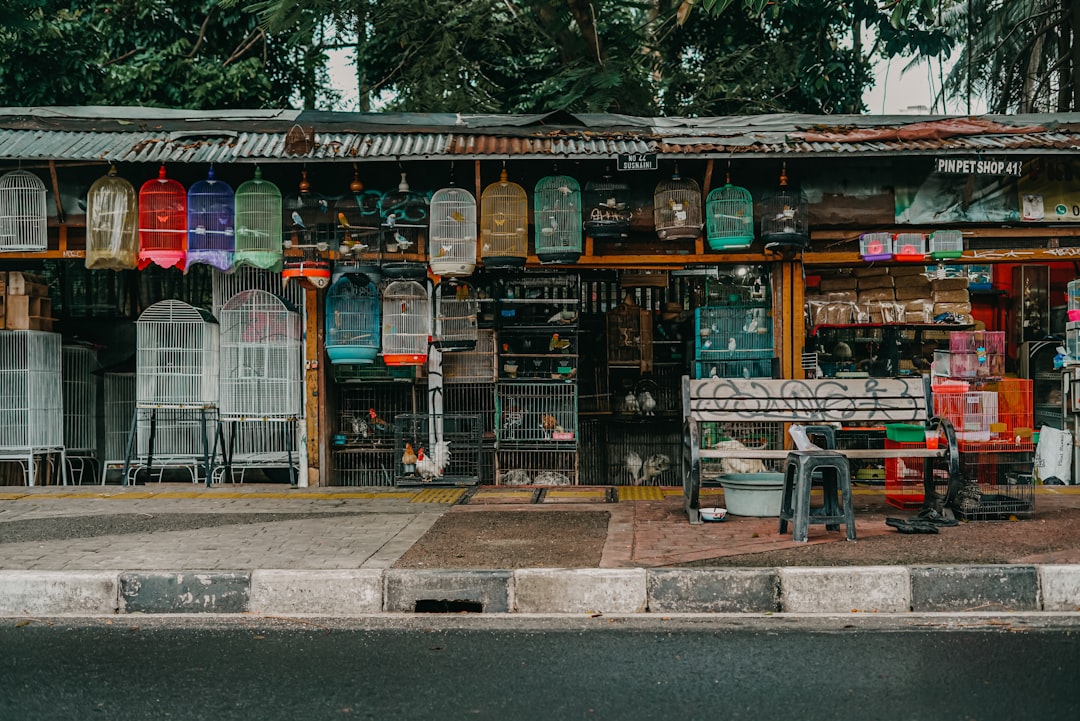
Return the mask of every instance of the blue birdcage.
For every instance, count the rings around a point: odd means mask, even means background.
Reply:
[[[536,185],[534,191],[535,250],[539,261],[546,263],[574,263],[581,256],[583,244],[583,224],[580,186],[576,180],[568,176],[555,175],[542,178]]]
[[[381,303],[376,285],[367,275],[360,273],[346,273],[327,290],[326,311],[326,351],[331,362],[337,364],[372,364],[375,360],[380,349],[381,315]]]
[[[235,247],[234,224],[235,205],[233,188],[225,182],[215,179],[212,165],[206,179],[193,183],[189,189],[187,198],[188,238],[188,248],[187,261],[188,265],[199,263],[209,265],[225,272],[232,270]]]
[[[235,196],[235,241],[234,266],[248,265],[267,270],[280,271],[283,260],[283,204],[280,189],[273,183],[263,179],[261,169],[256,166],[253,179],[244,182],[237,188]]]

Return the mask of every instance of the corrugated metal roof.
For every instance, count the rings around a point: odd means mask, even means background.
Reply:
[[[586,158],[652,152],[671,157],[744,156],[838,156],[997,152],[1020,153],[1052,153],[1080,151],[1080,114],[948,118],[943,116],[813,116],[789,115],[710,118],[638,118],[614,115],[576,115],[510,116],[435,114],[299,113],[295,111],[224,111],[215,114],[163,109],[93,108],[0,108],[0,159],[19,160],[215,163],[311,160],[416,159],[443,157],[502,158]],[[314,145],[308,153],[290,154],[286,138],[291,128],[314,134]]]

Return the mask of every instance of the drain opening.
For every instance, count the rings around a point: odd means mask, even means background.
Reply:
[[[415,613],[483,613],[483,604],[475,601],[457,600],[452,600],[420,599],[415,602]]]

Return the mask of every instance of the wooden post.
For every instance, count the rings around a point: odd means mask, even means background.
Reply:
[[[704,211],[704,203],[711,189],[711,182],[714,165],[714,158],[709,158],[707,162],[702,191],[702,203]],[[700,231],[695,241],[695,254],[699,256],[705,254],[704,239],[704,233]]]
[[[310,288],[305,291],[305,420],[307,437],[308,485],[329,485],[328,470],[320,453],[323,447],[322,433],[324,405],[322,401],[325,384],[323,377],[322,349],[323,345],[322,317],[323,311],[318,291]]]

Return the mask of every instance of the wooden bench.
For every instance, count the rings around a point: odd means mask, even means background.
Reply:
[[[700,523],[699,504],[702,459],[737,459],[784,460],[792,447],[786,425],[775,448],[748,448],[727,443],[721,448],[702,448],[702,423],[715,422],[730,424],[767,423],[817,425],[830,424],[879,426],[894,423],[919,424],[930,430],[939,430],[944,437],[938,448],[836,449],[851,460],[899,458],[945,459],[950,480],[959,478],[959,459],[954,428],[949,420],[930,417],[929,378],[895,379],[864,378],[826,379],[756,379],[714,378],[693,380],[683,376],[683,405],[686,424],[684,442],[689,446],[684,453],[684,506],[691,523]],[[935,497],[934,462],[924,462],[924,505],[930,504]]]

